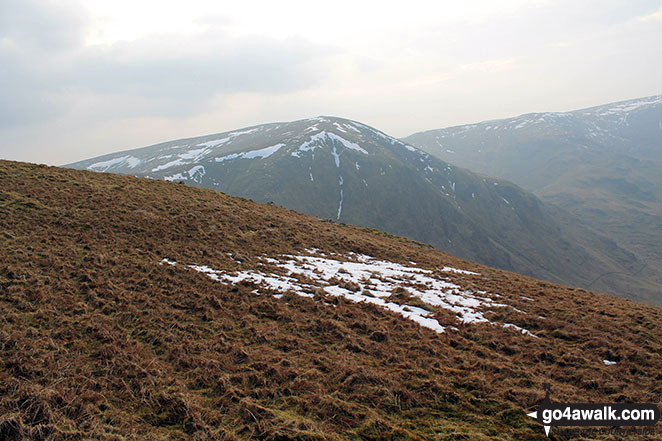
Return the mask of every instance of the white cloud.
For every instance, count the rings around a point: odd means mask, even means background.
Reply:
[[[653,22],[662,21],[662,7],[660,7],[657,11],[647,15],[636,17],[635,21],[646,22]]]

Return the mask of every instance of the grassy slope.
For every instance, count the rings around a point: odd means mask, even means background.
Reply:
[[[555,401],[656,401],[662,392],[662,310],[621,299],[563,287],[465,262],[416,243],[372,230],[343,226],[211,191],[157,181],[0,161],[0,438],[69,439],[354,439],[383,440],[428,439],[545,439],[542,428],[522,412],[537,406],[542,396],[541,383],[551,382]],[[276,298],[251,294],[252,286],[220,284],[185,267],[158,265],[162,257],[231,270],[240,265],[225,253],[235,253],[249,269],[258,255],[294,252],[310,247],[340,253],[354,251],[400,262],[414,261],[427,268],[448,265],[479,271],[482,275],[463,279],[478,288],[503,294],[503,302],[531,313],[525,317],[503,309],[498,318],[528,328],[542,338],[534,339],[489,324],[459,326],[451,315],[437,314],[442,325],[457,325],[459,330],[437,334],[378,308],[335,299],[336,307],[293,295]],[[617,366],[603,366],[602,359],[618,360]]]

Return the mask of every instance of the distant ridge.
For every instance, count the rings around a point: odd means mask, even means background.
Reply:
[[[531,113],[515,117],[416,133],[403,140],[439,158],[472,170],[509,180],[536,194],[545,202],[553,204],[574,215],[589,227],[612,240],[621,248],[635,255],[638,263],[627,270],[606,273],[590,287],[597,288],[596,284],[617,285],[623,275],[638,278],[642,285],[627,288],[631,296],[662,304],[662,176],[662,94],[587,108],[570,112]]]

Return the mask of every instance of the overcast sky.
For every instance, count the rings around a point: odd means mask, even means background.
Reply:
[[[341,116],[366,123],[399,138],[419,131],[539,111],[564,111],[632,98],[662,94],[662,1],[634,0],[583,0],[361,1],[245,1],[240,2],[140,0],[0,0],[0,158],[59,165],[107,153],[185,137],[214,133],[267,122],[286,121],[321,115]]]

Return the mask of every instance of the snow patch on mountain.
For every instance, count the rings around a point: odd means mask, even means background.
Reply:
[[[194,176],[199,173],[200,175],[204,175],[205,174],[205,170],[204,166],[198,165],[199,166],[195,166],[188,171],[189,176],[193,177]]]
[[[160,165],[156,167],[151,170],[152,172],[156,172],[170,168],[175,166],[187,164],[181,159],[177,159],[164,164]]]
[[[348,133],[347,132],[339,123],[335,122],[332,124],[340,131],[344,133]]]
[[[340,167],[340,156],[337,152],[335,144],[332,149],[332,153],[331,153],[334,158],[335,163],[336,167]]]
[[[199,149],[194,149],[188,150],[182,153],[177,154],[177,159],[158,166],[152,169],[151,172],[156,172],[177,166],[189,164],[197,162],[211,150],[208,148],[201,148]]]
[[[181,173],[179,173],[169,176],[164,176],[163,179],[167,181],[174,182],[174,181],[187,180],[188,178]]]
[[[662,96],[655,96],[633,101],[628,101],[607,106],[603,106],[584,112],[584,115],[595,115],[602,116],[621,115],[625,113],[629,113],[640,108],[657,104],[662,104]]]
[[[252,129],[240,131],[231,132],[224,137],[212,140],[199,143],[195,146],[210,147],[217,147],[225,144],[233,140],[237,137],[248,134],[253,133],[261,129],[261,127],[257,127]]]
[[[345,148],[359,152],[363,154],[368,154],[368,152],[357,144],[347,140],[339,136],[334,133],[329,132],[327,135],[330,139],[341,143]]]
[[[256,150],[231,154],[220,157],[216,157],[214,162],[223,162],[228,160],[239,159],[245,159],[266,158],[272,155],[286,145],[281,143],[275,145]]]
[[[389,142],[392,144],[403,144],[402,142],[380,131],[363,124],[354,121],[353,123],[367,130]]]
[[[310,137],[310,139],[299,146],[298,149],[292,152],[292,156],[300,157],[300,152],[314,151],[325,138],[327,133],[323,131],[316,134]]]
[[[130,168],[134,168],[139,165],[142,161],[138,158],[134,157],[130,155],[126,155],[121,157],[99,162],[94,163],[87,167],[88,170],[103,172],[108,171],[112,167],[121,165],[125,165]]]
[[[334,133],[325,131],[323,131],[311,136],[308,140],[304,142],[295,150],[290,154],[293,156],[299,158],[302,152],[314,151],[315,149],[323,147],[327,142],[331,142],[332,148],[332,155],[334,156],[336,164],[339,168],[339,157],[342,152],[338,152],[336,145],[341,144],[344,148],[368,155],[368,151],[357,144],[346,139]]]
[[[339,220],[342,212],[343,201],[344,199],[343,184],[343,180],[342,176],[339,176],[340,196],[338,209],[337,214],[337,220]]]

